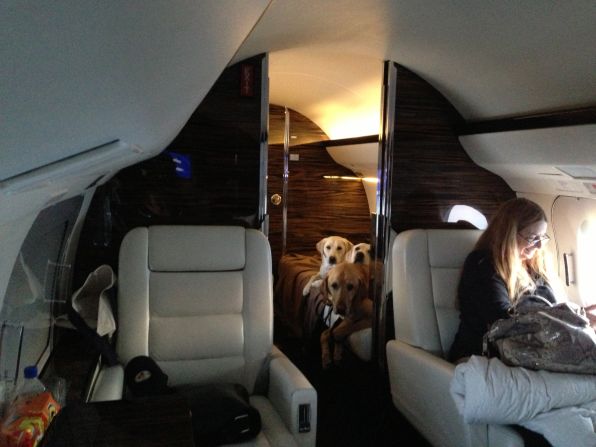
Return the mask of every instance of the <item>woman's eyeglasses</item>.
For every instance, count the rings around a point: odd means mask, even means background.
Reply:
[[[527,242],[528,245],[531,246],[537,245],[539,243],[543,244],[547,243],[550,239],[550,237],[546,234],[540,235],[524,236],[520,234],[518,234],[520,238]]]

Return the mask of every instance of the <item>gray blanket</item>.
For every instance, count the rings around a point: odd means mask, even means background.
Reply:
[[[596,447],[596,375],[577,374],[542,371],[534,371],[521,367],[509,367],[496,358],[488,358],[480,356],[473,356],[466,362],[456,366],[450,390],[459,412],[463,417],[465,422],[471,424],[518,424],[542,434],[555,447]]]

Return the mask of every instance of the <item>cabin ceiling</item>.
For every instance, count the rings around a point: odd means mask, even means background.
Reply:
[[[332,139],[378,134],[383,60],[392,60],[409,69],[438,89],[468,121],[596,105],[596,1],[590,0],[543,1],[487,0],[171,0],[166,2],[135,0],[120,1],[64,0],[48,2],[8,0],[0,3],[0,182],[108,144],[106,159],[97,156],[96,178],[161,152],[175,137],[226,66],[261,53],[269,53],[270,103],[292,108],[317,124]],[[59,175],[79,175],[75,165],[55,168]]]
[[[215,82],[268,5],[270,0],[227,0],[207,1],[177,0],[161,1],[131,0],[60,0],[48,2],[29,0],[8,0],[0,2],[0,161],[0,181],[71,157],[116,140],[122,141],[123,153],[129,145],[135,147],[139,161],[161,152],[175,137]]]
[[[596,2],[575,0],[560,2],[546,2],[542,0],[515,1],[439,0],[273,0],[234,57],[231,64],[261,52],[270,53],[270,102],[296,110],[313,120],[333,139],[374,134],[378,133],[382,67],[383,60],[392,60],[416,73],[440,91],[468,121],[505,117],[594,105],[596,98]]]

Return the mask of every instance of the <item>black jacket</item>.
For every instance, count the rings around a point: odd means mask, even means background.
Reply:
[[[506,285],[495,269],[490,252],[486,250],[477,250],[470,253],[465,261],[458,288],[458,297],[460,313],[460,324],[448,357],[452,362],[462,357],[473,355],[482,355],[482,339],[492,323],[501,318],[508,318],[511,304]],[[553,291],[546,282],[539,280],[534,294],[542,296],[554,305],[556,301]]]

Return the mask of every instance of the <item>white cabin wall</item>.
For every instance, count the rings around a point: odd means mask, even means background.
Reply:
[[[596,199],[592,199],[564,196],[560,196],[554,201],[552,222],[557,239],[556,244],[560,276],[564,282],[568,276],[568,281],[565,285],[565,289],[570,300],[582,306],[596,303],[596,281],[594,277],[594,267],[596,263],[596,240],[594,233],[596,226]],[[565,256],[567,254],[567,265],[568,275],[566,275]]]
[[[2,309],[6,291],[13,268],[23,242],[38,213],[32,212],[23,216],[16,220],[0,223],[0,252],[4,254],[0,259],[0,309]]]
[[[268,5],[269,0],[171,1],[166,2],[65,0],[58,2],[40,2],[34,1],[2,2],[0,12],[0,58],[5,69],[0,74],[0,96],[3,100],[0,124],[0,181],[115,140],[119,140],[142,147],[148,157],[161,151],[176,135],[221,73]]]
[[[580,250],[588,250],[588,253],[596,253],[593,247],[578,246],[578,239],[582,224],[587,221],[596,222],[596,199],[568,196],[558,196],[543,194],[521,193],[517,196],[527,198],[536,202],[543,208],[549,221],[548,230],[551,241],[545,247],[553,257],[558,275],[561,282],[560,286],[564,296],[574,303],[582,306],[596,302],[596,293],[582,295],[580,283],[584,283],[583,287],[585,290],[585,284],[591,281],[590,275],[582,274],[583,269],[579,268],[578,262],[581,262],[579,254]],[[568,267],[571,282],[566,285],[566,278],[564,254],[570,255],[568,259]]]

